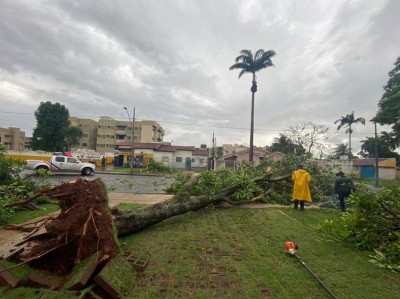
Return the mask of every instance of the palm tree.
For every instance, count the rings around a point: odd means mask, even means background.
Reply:
[[[235,58],[236,63],[229,68],[230,70],[239,69],[241,70],[238,77],[239,79],[245,73],[252,73],[253,77],[251,89],[252,94],[251,113],[250,143],[249,159],[249,163],[252,164],[253,162],[253,146],[254,124],[254,95],[257,90],[257,85],[255,73],[265,68],[269,67],[274,66],[271,59],[276,53],[272,50],[266,51],[260,49],[253,54],[251,50],[241,50],[239,56]]]
[[[348,145],[344,143],[339,143],[341,144],[337,144],[335,148],[334,147],[333,158],[338,159],[340,158],[340,156],[348,155]]]
[[[361,123],[365,126],[365,119],[363,118],[359,118],[355,119],[354,114],[354,110],[352,113],[348,114],[345,117],[341,116],[341,118],[335,121],[335,124],[340,123],[338,127],[337,126],[337,130],[340,130],[342,128],[347,128],[345,132],[349,134],[349,138],[348,155],[349,160],[350,160],[352,155],[351,142],[351,134],[353,133],[352,126],[352,125],[357,123]]]

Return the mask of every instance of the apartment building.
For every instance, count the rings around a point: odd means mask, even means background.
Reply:
[[[97,140],[98,122],[94,120],[90,119],[74,117],[70,117],[69,119],[71,123],[71,125],[77,127],[81,128],[83,135],[81,139],[80,138],[80,143],[78,147],[82,149],[96,149]]]
[[[84,135],[80,143],[80,148],[95,149],[98,153],[113,152],[116,145],[127,142],[131,143],[133,137],[134,143],[146,143],[163,142],[165,131],[158,122],[149,120],[140,120],[133,123],[131,121],[117,120],[107,116],[101,116],[98,122],[91,120],[70,117],[71,124],[80,126],[84,132]],[[87,129],[91,128],[92,135],[88,133],[85,133],[83,125],[87,124]],[[94,133],[94,126],[96,126],[96,133]],[[91,137],[95,135],[95,139]],[[85,120],[86,123],[81,122]],[[91,121],[90,123],[86,121]]]
[[[18,128],[14,127],[10,127],[8,128],[0,128],[0,145],[4,145],[7,150],[24,150],[25,146],[25,132],[22,131]]]

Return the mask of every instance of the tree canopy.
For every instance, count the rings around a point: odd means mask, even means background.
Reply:
[[[71,126],[67,128],[66,127],[65,134],[66,150],[71,150],[72,147],[79,145],[79,141],[81,137],[82,139],[83,134],[82,130],[78,127]]]
[[[41,102],[38,108],[34,113],[36,118],[37,124],[33,131],[32,143],[31,144],[33,150],[41,150],[53,152],[56,151],[63,151],[66,146],[66,133],[67,129],[70,125],[69,116],[69,112],[67,108],[59,103],[53,103],[48,101],[46,102]]]
[[[390,145],[386,139],[383,136],[376,139],[378,148],[378,156],[381,158],[396,158],[397,164],[398,166],[400,161],[400,157],[398,153],[392,151]],[[362,157],[367,158],[374,158],[375,156],[375,138],[373,137],[367,137],[366,139],[361,141],[361,150],[359,153]]]
[[[400,139],[400,79],[400,55],[396,60],[394,69],[389,72],[389,78],[388,82],[384,88],[384,93],[381,99],[378,104],[379,109],[375,118],[376,121],[381,124],[392,125],[392,131],[393,135],[397,140],[397,147]]]
[[[272,57],[276,55],[275,51],[270,50],[265,52],[263,49],[259,49],[253,56],[252,50],[241,50],[239,56],[235,58],[236,63],[232,65],[229,69],[231,70],[236,69],[240,69],[238,78],[241,78],[242,74],[249,73],[254,74],[262,69],[272,66],[274,66],[271,60]]]
[[[278,135],[280,136],[279,137],[275,137],[271,146],[266,146],[266,150],[273,152],[280,152],[286,154],[297,155],[297,156],[301,155],[305,153],[305,149],[300,145],[294,143],[290,138],[290,137],[282,133]]]
[[[340,157],[340,156],[344,156],[348,155],[348,145],[344,143],[339,143],[341,144],[337,144],[333,151],[332,158],[337,159],[341,158]]]

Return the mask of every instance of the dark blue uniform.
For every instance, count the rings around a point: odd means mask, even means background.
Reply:
[[[337,193],[339,198],[341,208],[342,212],[346,210],[346,203],[345,201],[347,197],[351,194],[351,192],[355,190],[355,187],[353,182],[351,178],[346,177],[343,175],[335,181],[335,193]]]

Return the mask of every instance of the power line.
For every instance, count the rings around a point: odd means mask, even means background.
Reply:
[[[214,125],[208,125],[189,123],[184,123],[174,122],[155,120],[160,123],[170,124],[181,125],[198,127],[215,128],[224,129],[245,130],[249,130],[249,128],[243,127],[218,126]],[[254,128],[255,131],[260,131],[283,132],[288,132],[292,130],[288,129],[274,129],[258,128]],[[0,111],[0,114],[13,114],[32,115],[32,113],[24,112],[16,112],[4,111]],[[374,132],[353,132],[352,135],[374,135]],[[325,133],[332,134],[349,134],[342,131],[329,131]],[[75,116],[73,117],[81,118],[85,118],[100,119],[100,117],[88,116]],[[115,118],[113,119],[118,120],[122,118]],[[137,121],[141,121],[138,118]],[[123,118],[124,121],[126,119],[124,118]]]

